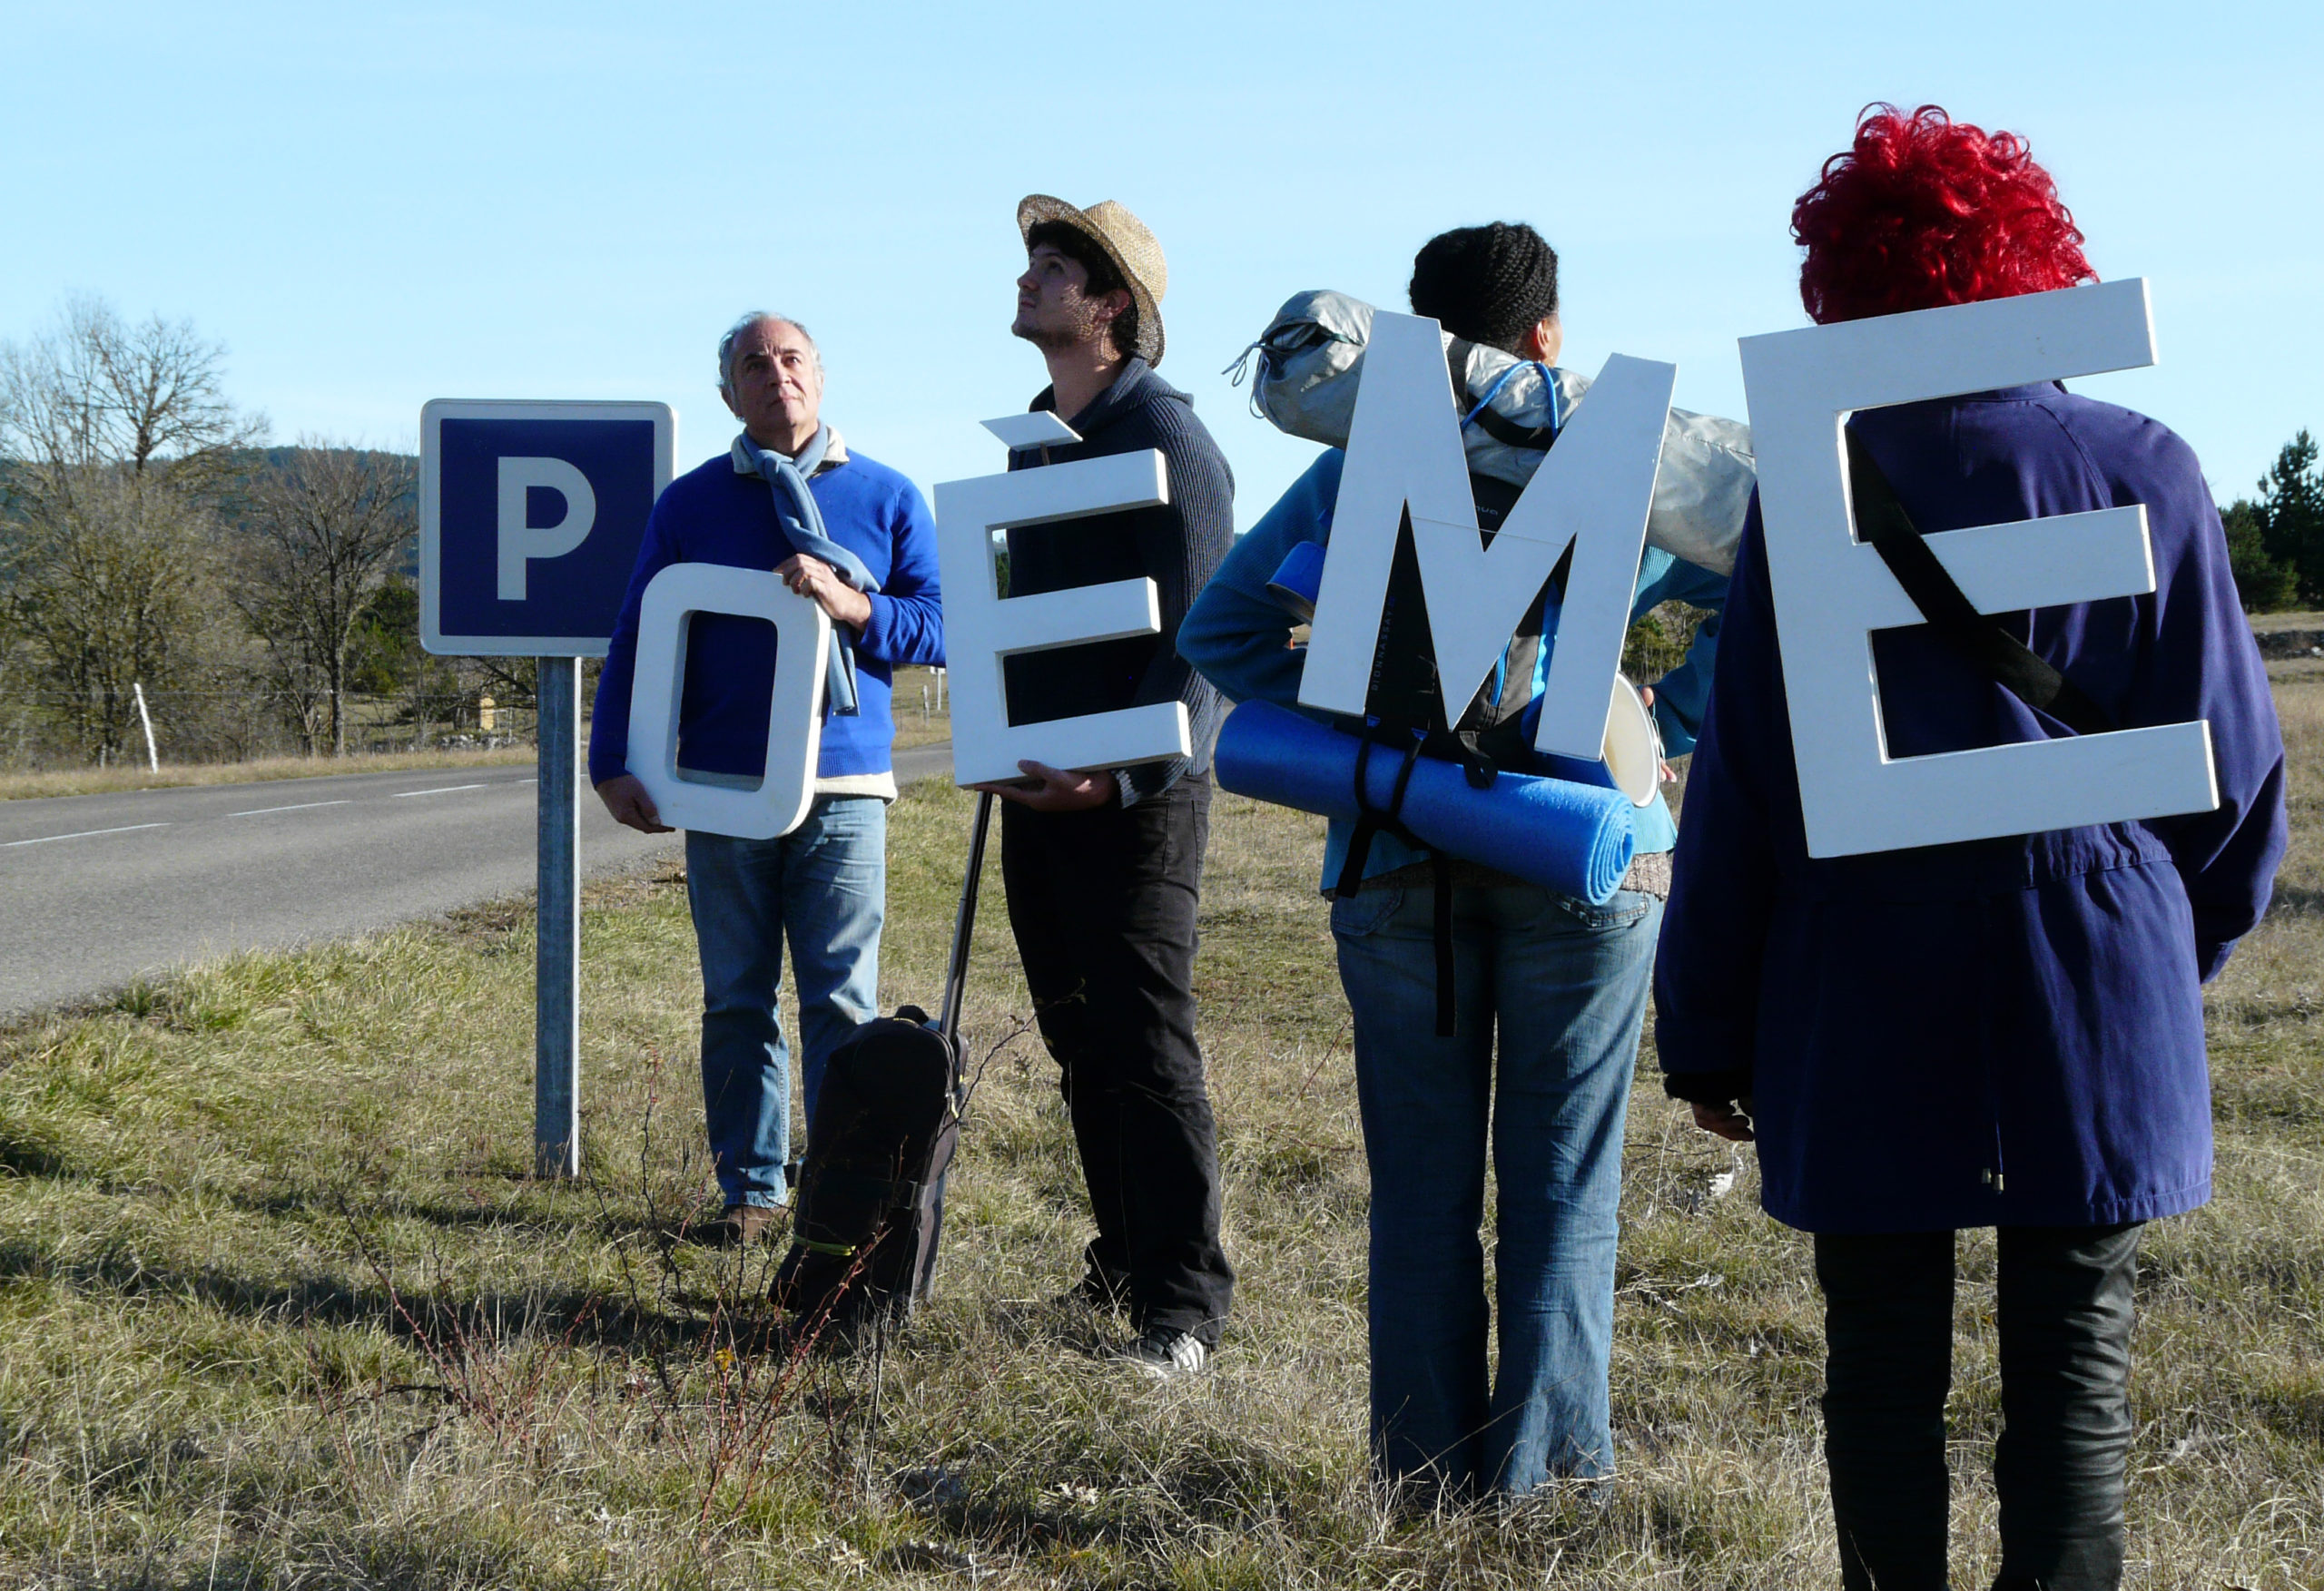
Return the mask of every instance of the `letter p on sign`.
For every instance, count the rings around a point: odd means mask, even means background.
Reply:
[[[497,463],[497,592],[500,601],[526,600],[527,560],[560,557],[576,549],[586,538],[596,519],[596,496],[586,476],[570,462],[556,457],[501,457]],[[563,498],[564,513],[555,523],[544,525],[530,525],[528,510],[533,488],[551,489]]]
[[[560,457],[507,457],[499,462],[499,599],[506,603],[526,600],[526,563],[533,557],[563,557],[585,542],[597,519],[597,496],[586,476]],[[536,486],[544,486],[565,500],[565,516],[554,525],[532,525],[528,512]]]

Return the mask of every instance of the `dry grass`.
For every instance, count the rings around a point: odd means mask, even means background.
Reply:
[[[32,772],[0,773],[0,800],[94,794],[152,789],[248,783],[370,772],[393,772],[448,768],[531,765],[537,758],[529,746],[487,750],[454,750],[352,754],[343,757],[283,757],[230,763],[166,764],[156,773],[133,764],[98,769],[94,767]]]
[[[1171,1388],[1124,1377],[1097,1355],[1118,1327],[1043,1301],[1072,1279],[1087,1222],[1049,1063],[1017,1029],[1026,1004],[991,876],[969,1017],[986,1066],[955,1183],[940,1296],[881,1364],[768,1352],[758,1303],[772,1254],[722,1260],[671,1242],[703,1203],[691,935],[675,874],[607,883],[588,903],[585,1035],[590,1177],[577,1187],[528,1181],[530,931],[514,905],[299,956],[246,956],[128,996],[108,1012],[21,1024],[0,1047],[0,1583],[55,1587],[748,1587],[782,1586],[1788,1587],[1837,1579],[1817,1444],[1820,1324],[1802,1240],[1756,1213],[1753,1172],[1642,1088],[1631,1125],[1613,1390],[1621,1471],[1608,1488],[1555,1490],[1505,1511],[1403,1520],[1379,1506],[1363,1457],[1365,1177],[1340,1000],[1315,882],[1318,821],[1226,800],[1217,808],[1198,975],[1222,1129],[1229,1243],[1244,1282],[1214,1374]],[[2281,676],[2299,830],[2280,905],[2211,996],[2221,1155],[2216,1202],[2152,1230],[2142,1275],[2131,1523],[2132,1586],[2324,1586],[2324,673]],[[969,806],[955,791],[921,785],[893,810],[889,1001],[933,994]],[[1960,1584],[1991,1576],[1995,1537],[1986,1458],[1997,1417],[1989,1242],[1969,1239],[1955,1406]]]
[[[950,741],[949,690],[940,709],[937,704],[939,690],[936,669],[917,666],[898,667],[892,678],[891,707],[896,733],[893,745],[900,750]]]

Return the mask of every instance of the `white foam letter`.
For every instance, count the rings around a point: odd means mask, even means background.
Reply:
[[[2152,365],[2154,356],[2145,284],[2137,279],[1743,339],[1740,345],[1809,855],[1834,857],[2206,810],[2218,804],[2207,724],[2198,722],[1891,761],[1885,741],[1869,632],[1919,624],[1923,618],[1872,546],[1855,540],[1842,427],[1849,411]],[[1925,541],[1980,613],[2001,613],[2148,593],[2155,587],[2143,506],[2133,506],[1933,534]]]
[[[1456,719],[1498,659],[1568,545],[1574,547],[1536,742],[1541,751],[1600,761],[1656,478],[1675,366],[1612,355],[1488,547],[1482,541],[1437,322],[1382,312],[1373,321],[1300,691],[1301,703],[1352,716],[1364,713],[1399,527],[1408,508],[1447,714]]]
[[[1020,759],[1073,771],[1115,768],[1190,755],[1192,733],[1185,705],[1175,701],[1011,728],[1008,722],[1003,663],[1010,655],[1160,633],[1158,590],[1152,579],[1139,578],[1002,599],[999,593],[992,537],[995,531],[1167,503],[1166,458],[1156,449],[939,484],[934,495],[950,685],[954,774],[959,785],[1021,779]],[[1013,445],[1078,439],[1068,427],[1049,417],[1023,416],[986,424]],[[1049,421],[1036,436],[1025,425],[1042,417]]]
[[[812,804],[831,622],[818,603],[790,591],[773,573],[717,565],[687,563],[670,565],[656,575],[643,594],[630,709],[627,769],[646,787],[665,824],[744,839],[771,839],[798,828]],[[677,736],[691,619],[703,612],[768,620],[777,632],[764,775],[756,786],[706,783],[679,771]]]
[[[528,559],[560,557],[578,548],[594,526],[596,507],[594,491],[583,471],[566,460],[554,457],[501,457],[497,467],[497,596],[500,601],[525,601]],[[556,525],[535,527],[527,523],[527,492],[532,487],[552,488],[563,496],[566,511]]]

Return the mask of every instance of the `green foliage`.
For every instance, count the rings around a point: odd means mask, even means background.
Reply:
[[[2249,613],[2272,612],[2294,606],[2298,599],[2298,583],[2295,571],[2269,556],[2261,512],[2250,500],[2239,499],[2221,514],[2230,560],[2230,569],[2242,608]]]
[[[396,692],[409,674],[425,662],[419,636],[419,602],[417,585],[399,575],[392,575],[373,594],[359,614],[350,638],[349,687],[359,692],[383,695]]]
[[[1626,634],[1621,664],[1621,672],[1636,684],[1649,685],[1683,662],[1709,611],[1673,601],[1659,604],[1640,618]]]
[[[2299,600],[2311,606],[2324,605],[2324,469],[2319,468],[2319,445],[2304,427],[2281,449],[2274,464],[2258,483],[2260,497],[2251,505],[2267,557],[2295,575]]]

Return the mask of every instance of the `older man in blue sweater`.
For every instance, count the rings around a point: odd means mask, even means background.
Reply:
[[[626,771],[628,722],[640,604],[646,586],[667,565],[686,561],[773,571],[830,614],[835,633],[814,801],[804,823],[789,834],[763,841],[688,831],[687,883],[704,979],[702,1062],[709,1142],[725,1210],[710,1234],[721,1242],[751,1242],[785,1201],[790,1117],[788,1051],[774,1009],[786,936],[796,969],[805,1101],[811,1112],[826,1057],[853,1026],[875,1015],[885,883],[885,804],[892,800],[891,682],[893,665],[944,661],[933,521],[921,495],[905,476],[849,449],[821,419],[822,359],[806,329],[783,317],[747,314],[720,342],[720,393],[744,428],[731,449],[671,483],[655,506],[599,683],[590,749],[590,776],[613,816],[643,832],[667,832],[642,783]],[[701,614],[692,622],[678,730],[680,774],[707,782],[754,787],[763,776],[775,650],[771,626],[734,615]]]

